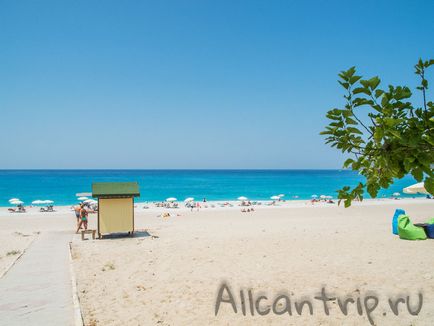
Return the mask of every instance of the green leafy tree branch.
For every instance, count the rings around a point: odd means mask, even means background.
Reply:
[[[357,171],[366,178],[366,183],[360,183],[353,189],[347,186],[338,191],[339,204],[343,199],[346,208],[351,205],[352,200],[357,199],[362,200],[365,189],[371,197],[375,198],[381,188],[388,188],[395,180],[410,174],[419,182],[424,181],[426,190],[434,195],[434,103],[427,100],[428,81],[425,77],[427,69],[434,64],[434,60],[423,61],[421,58],[415,66],[415,73],[419,76],[421,81],[417,89],[422,92],[423,107],[416,107],[411,103],[412,91],[406,86],[394,86],[390,85],[384,89],[380,87],[381,81],[378,77],[364,79],[356,74],[356,67],[341,72],[339,82],[345,91],[345,107],[328,110],[327,117],[331,122],[321,134],[326,136],[326,143],[351,156],[344,162],[344,168],[350,168]],[[368,118],[360,119],[360,112]]]

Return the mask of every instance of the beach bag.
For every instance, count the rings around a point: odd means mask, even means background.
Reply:
[[[398,232],[399,236],[401,239],[412,240],[425,240],[427,237],[425,232],[423,228],[421,227],[414,226],[411,222],[409,216],[405,215],[400,215],[398,218]]]
[[[405,211],[401,209],[396,209],[392,220],[392,230],[393,234],[398,235],[398,217],[401,215],[405,215]]]

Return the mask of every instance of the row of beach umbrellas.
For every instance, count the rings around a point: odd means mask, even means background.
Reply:
[[[43,204],[45,205],[49,205],[54,203],[54,201],[50,200],[35,200],[31,202],[33,203],[31,204],[35,205],[39,205]],[[13,198],[8,200],[11,205],[22,205],[25,203],[18,198]]]
[[[404,193],[409,194],[428,194],[424,186],[423,182],[404,188],[403,191]],[[87,196],[78,196],[77,199],[78,201],[89,204],[97,204],[96,200],[88,198]],[[51,200],[35,200],[31,202],[34,205],[49,205],[55,202]],[[12,205],[22,205],[25,203],[18,198],[11,198],[8,202]],[[319,196],[314,194],[310,197],[313,199],[319,198],[322,199],[332,199],[332,196],[321,195]],[[280,200],[286,195],[280,194],[269,197],[272,200]],[[166,202],[170,202],[172,203],[177,201],[177,198],[173,197],[166,198]],[[246,201],[249,199],[244,196],[237,197],[238,201]],[[195,198],[189,197],[184,200],[185,203],[193,202]],[[401,195],[398,191],[392,194],[393,197],[398,197]]]
[[[403,192],[407,194],[418,194],[416,193],[428,194],[424,187],[424,183],[422,182],[403,189]],[[327,195],[321,195],[319,196],[315,194],[310,197],[313,199],[319,198],[324,200],[328,200],[333,199],[333,196]],[[271,200],[280,200],[286,195],[282,194],[278,194],[280,195],[275,195],[270,197]],[[241,196],[236,199],[239,201],[246,201],[250,200],[245,196]],[[177,201],[177,198],[173,197],[166,198],[166,202],[173,202]],[[193,197],[189,197],[184,200],[185,203],[191,202],[195,201]],[[398,192],[396,192],[391,195],[394,197],[399,197],[401,194]]]

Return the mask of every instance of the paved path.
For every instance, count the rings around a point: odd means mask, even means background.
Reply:
[[[22,326],[33,325],[63,325],[68,326],[74,324],[69,254],[69,248],[68,243],[72,240],[71,232],[46,232],[40,234],[16,263],[0,281],[0,325],[18,325]]]

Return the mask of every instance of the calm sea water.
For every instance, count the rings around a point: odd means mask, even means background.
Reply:
[[[269,199],[272,195],[285,194],[285,199],[295,199],[295,195],[302,199],[308,199],[314,194],[336,196],[336,190],[346,185],[353,186],[364,179],[353,171],[337,170],[0,170],[0,206],[8,206],[8,199],[17,197],[24,201],[26,205],[37,199],[44,200],[49,199],[55,201],[55,205],[69,205],[77,202],[75,194],[79,192],[90,192],[92,182],[107,181],[139,181],[141,195],[138,201],[161,201],[168,197],[175,197],[182,200],[189,196],[200,200],[205,197],[209,200],[234,200],[240,196],[245,196],[251,199]],[[389,196],[396,191],[402,193],[402,188],[416,182],[411,176],[397,181],[388,189],[381,192],[379,196]]]

